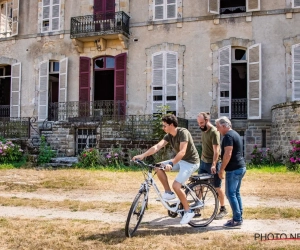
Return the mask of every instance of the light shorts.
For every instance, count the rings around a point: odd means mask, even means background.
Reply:
[[[180,161],[174,165],[171,171],[174,172],[180,171],[179,172],[175,179],[178,182],[182,184],[184,184],[195,171],[199,168],[200,164],[200,163],[195,164],[189,163],[185,161],[182,160]],[[167,165],[165,164],[167,164],[171,161],[169,160],[168,161],[164,161],[160,163]]]

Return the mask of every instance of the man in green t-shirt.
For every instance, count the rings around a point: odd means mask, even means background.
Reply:
[[[200,162],[198,152],[193,142],[192,136],[188,130],[184,128],[178,127],[178,123],[177,118],[173,115],[167,115],[162,118],[162,126],[163,130],[167,133],[162,140],[142,154],[134,156],[131,160],[135,160],[137,159],[141,160],[146,157],[154,154],[164,147],[169,143],[176,152],[175,158],[161,162],[165,166],[165,170],[157,169],[157,175],[163,186],[166,192],[161,196],[165,200],[170,200],[176,198],[175,194],[171,190],[165,171],[179,171],[172,186],[174,190],[181,202],[185,211],[183,216],[180,222],[182,224],[186,224],[193,218],[195,214],[190,208],[185,194],[181,188],[182,184],[186,182],[192,174],[194,172],[199,168]]]
[[[222,182],[218,174],[221,165],[220,160],[220,134],[214,126],[210,122],[210,117],[209,113],[202,112],[198,114],[197,121],[199,126],[202,131],[201,140],[202,138],[202,151],[200,167],[198,172],[199,174],[204,173],[214,174],[214,185],[218,193],[218,197],[220,202],[220,212],[216,215],[215,219],[221,219],[228,214],[228,213],[225,207],[225,196],[223,191],[221,187]]]

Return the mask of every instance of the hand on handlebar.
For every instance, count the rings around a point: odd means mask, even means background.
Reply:
[[[141,153],[141,155],[137,155],[132,158],[132,161],[140,160],[140,161],[144,159],[144,157]]]

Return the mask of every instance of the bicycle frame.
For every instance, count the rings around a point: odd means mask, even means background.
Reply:
[[[147,201],[149,194],[149,190],[152,185],[154,189],[160,200],[160,201],[165,208],[170,211],[174,213],[179,213],[177,214],[184,212],[184,209],[178,209],[181,202],[178,198],[176,201],[175,199],[173,203],[171,199],[170,203],[171,201],[172,203],[170,206],[169,203],[162,199],[162,196],[160,191],[157,186],[152,174],[152,169],[149,169],[147,173],[147,178],[145,178],[145,182],[142,183],[140,188],[139,192],[146,192],[145,198]],[[184,184],[182,184],[183,187],[191,192],[192,197],[196,200],[200,201],[195,192],[188,187],[188,185]],[[173,204],[177,204],[173,207],[173,206],[171,208],[171,205],[175,205]]]

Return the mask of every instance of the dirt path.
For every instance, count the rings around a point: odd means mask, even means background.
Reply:
[[[32,218],[44,218],[48,219],[57,218],[83,220],[95,220],[104,223],[125,223],[127,214],[123,212],[109,213],[101,211],[89,210],[91,211],[74,211],[58,209],[44,209],[29,207],[22,207],[0,206],[0,217],[7,217]],[[92,201],[102,201],[107,202],[114,201],[131,202],[135,194],[133,193],[123,193],[107,192],[99,194],[93,193],[86,191],[81,192],[77,191],[63,191],[49,192],[49,190],[41,190],[34,192],[0,192],[0,197],[12,198],[12,197],[32,199],[39,199],[49,201],[57,201],[70,200],[87,202]],[[242,229],[239,231],[251,233],[265,233],[274,232],[291,233],[300,231],[300,220],[281,220],[245,220]],[[243,198],[245,207],[265,206],[274,207],[300,207],[300,202],[296,200],[292,200],[272,199],[273,200],[262,199],[252,196],[244,196]],[[169,227],[181,227],[179,223],[180,218],[173,219],[167,216],[166,213],[161,213],[149,210],[145,214],[143,221],[145,223],[152,226]],[[224,219],[225,220],[214,221],[206,228],[194,229],[203,231],[214,230],[212,231],[225,230],[222,226],[228,218]],[[149,203],[156,203],[154,194],[151,194]]]

